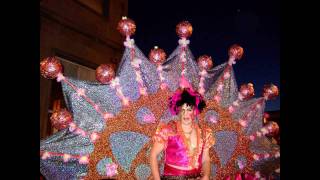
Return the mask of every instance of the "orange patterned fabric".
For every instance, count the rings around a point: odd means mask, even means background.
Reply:
[[[205,144],[204,149],[210,148],[211,147],[215,144],[215,140],[214,135],[211,129],[209,128],[205,128],[204,131],[205,140]]]
[[[176,129],[172,127],[174,126],[173,121],[172,121],[167,124],[162,122],[160,122],[152,139],[153,139],[154,142],[158,142],[162,144],[166,147],[167,145],[168,137],[173,135],[175,134],[174,130]]]

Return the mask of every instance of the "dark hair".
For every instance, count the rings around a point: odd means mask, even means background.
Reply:
[[[186,104],[195,108],[197,114],[201,113],[203,109],[204,109],[206,105],[205,102],[200,94],[193,90],[188,88],[184,88],[186,89],[179,89],[175,92],[173,96],[169,98],[169,106],[171,113],[175,115],[179,113],[180,109],[181,106],[186,103]]]

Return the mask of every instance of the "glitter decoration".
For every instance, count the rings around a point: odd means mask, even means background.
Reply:
[[[236,162],[235,166],[240,170],[242,170],[245,166],[246,168],[247,161],[245,156],[239,156],[236,161]]]
[[[229,49],[229,56],[237,60],[241,59],[243,55],[244,52],[242,47],[236,44],[232,45]]]
[[[101,175],[107,175],[106,169],[106,165],[110,163],[112,163],[112,158],[110,157],[104,157],[104,158],[100,160],[97,164],[96,168],[98,173]]]
[[[232,120],[231,114],[229,112],[227,108],[222,107],[213,101],[207,101],[207,107],[204,112],[200,114],[200,119],[204,119],[205,115],[208,110],[213,109],[219,114],[219,121],[215,124],[206,123],[200,120],[201,126],[209,126],[215,133],[222,131],[237,132],[237,137],[235,140],[237,141],[236,146],[229,160],[225,166],[222,166],[222,163],[219,157],[215,148],[211,148],[209,152],[211,158],[211,162],[216,164],[217,172],[215,178],[218,179],[223,179],[230,174],[234,174],[237,170],[235,166],[235,162],[238,156],[243,155],[248,159],[247,166],[242,171],[248,173],[252,172],[251,163],[252,165],[252,153],[248,150],[250,141],[242,131],[242,128],[236,121]],[[226,148],[225,151],[229,151]]]
[[[63,109],[53,112],[50,118],[51,124],[53,127],[59,130],[61,130],[67,128],[72,121],[73,120],[72,117],[71,113],[65,109]]]
[[[185,70],[184,76],[186,80],[190,83],[191,83],[192,87],[197,87],[199,83],[198,75],[199,73],[199,68],[189,48],[188,47],[184,47],[185,56],[186,62],[185,61],[184,66],[182,69],[181,58],[181,46],[180,46],[175,49],[175,50],[167,59],[167,60],[164,64],[163,73],[164,81],[168,86],[170,91],[173,92],[178,88],[180,87],[180,82],[176,80],[181,78],[182,71]]]
[[[132,35],[134,34],[136,30],[136,26],[134,21],[124,16],[119,22],[117,28],[117,29],[122,35],[127,37]]]
[[[100,83],[105,84],[109,83],[115,76],[115,73],[112,66],[108,64],[103,64],[99,66],[96,70],[96,78]]]
[[[59,60],[58,60],[54,57],[48,57],[46,58],[40,62],[40,72],[43,77],[50,79],[54,79],[59,75],[57,74],[61,74],[63,70],[63,68]]]
[[[142,77],[144,87],[147,88],[147,92],[148,94],[152,94],[156,93],[160,85],[160,78],[158,75],[157,66],[148,60],[145,56],[140,50],[139,48],[135,47],[134,51],[135,53],[135,57],[141,59],[141,64],[139,65],[139,69],[141,72],[141,79]]]
[[[280,150],[278,146],[271,143],[269,139],[264,136],[261,137],[257,137],[255,140],[255,141],[250,142],[250,146],[249,148],[252,153],[259,154],[272,153]]]
[[[243,101],[238,101],[238,105],[235,112],[232,113],[232,116],[233,120],[238,121],[241,119],[244,119],[247,114],[251,111],[252,113],[253,108],[257,103],[260,100],[257,98],[253,98]]]
[[[276,136],[279,132],[279,126],[276,122],[272,121],[269,121],[265,127],[267,128],[267,134],[271,136]]]
[[[280,167],[280,158],[271,158],[267,159],[262,159],[259,161],[255,161],[253,164],[253,169],[256,170],[260,171],[260,174],[271,174],[275,171],[274,170]],[[275,163],[276,162],[278,163]]]
[[[62,73],[58,73],[56,80],[58,82],[64,81],[65,79],[64,75]]]
[[[141,107],[138,111],[136,115],[136,118],[140,124],[153,123],[155,123],[155,117],[153,113],[146,107]]]
[[[138,84],[139,92],[142,95],[147,95],[147,90],[144,84],[142,77],[142,73],[140,68],[140,64],[142,64],[142,59],[136,57],[135,49],[133,45],[129,45],[131,46],[127,46],[130,50],[130,58],[131,64],[135,74],[135,79]],[[127,106],[127,103],[123,103],[126,104]],[[125,44],[126,46],[126,43]]]
[[[106,113],[108,114],[107,112],[103,112],[100,107],[98,103],[94,102],[90,97],[86,95],[86,91],[85,89],[76,87],[68,78],[64,78],[63,82],[69,86],[75,93],[71,95],[74,96],[76,95],[76,99],[79,100],[84,100],[98,113],[104,118]]]
[[[242,130],[246,133],[245,134],[249,136],[250,135],[257,131],[259,131],[263,126],[262,120],[263,118],[263,110],[265,107],[265,101],[263,101],[263,98],[258,98],[256,102],[255,103],[251,105],[249,112],[246,112],[244,117],[242,118],[247,122],[247,126]],[[256,104],[260,104],[262,108],[258,109],[254,107],[256,107]]]
[[[131,163],[134,158],[142,147],[148,140],[149,138],[141,134],[140,134],[133,132],[118,132],[120,133],[115,133],[110,136],[110,138],[111,148],[114,155],[119,163],[126,172],[129,172]],[[126,141],[126,144],[121,143]]]
[[[93,132],[90,136],[91,143],[92,141],[94,143],[99,137],[99,135],[95,132]]]
[[[89,163],[89,159],[88,156],[81,156],[79,159],[79,163],[82,164],[88,164]]]
[[[217,169],[215,164],[213,163],[211,163],[211,172],[210,170],[211,174],[210,172],[211,177],[215,177],[216,175],[216,173]]]
[[[64,162],[68,162],[71,157],[72,156],[68,154],[64,154],[63,156],[63,160]]]
[[[180,46],[185,47],[189,45],[190,44],[190,40],[188,40],[184,38],[178,40],[179,45],[182,45]]]
[[[204,82],[204,81],[207,75],[207,72],[204,70],[200,72],[200,77],[201,75],[199,85],[199,90],[198,88],[199,93],[199,95],[200,93],[203,97],[205,93]]]
[[[212,100],[214,95],[216,94],[216,89],[215,89],[218,84],[218,80],[220,79],[223,74],[223,72],[227,66],[227,63],[226,63],[216,66],[209,71],[207,73],[206,77],[204,81],[204,87],[208,88],[206,89],[205,98],[209,100]],[[237,91],[237,90],[238,89],[234,90]],[[216,85],[213,85],[214,84]]]
[[[210,161],[214,166],[213,178],[220,180],[229,175],[233,178],[239,170],[236,165],[240,156],[245,158],[246,162],[241,172],[251,174],[258,170],[262,176],[279,168],[279,146],[273,144],[264,136],[269,129],[263,128],[261,119],[263,115],[265,106],[265,97],[248,99],[240,98],[232,65],[227,62],[208,70],[204,73],[198,65],[189,48],[189,41],[186,36],[182,36],[178,46],[160,66],[149,61],[129,37],[133,34],[124,34],[126,37],[124,54],[116,72],[116,77],[107,84],[86,81],[70,78],[58,73],[57,81],[62,83],[62,88],[68,110],[73,114],[73,122],[69,124],[69,129],[64,129],[41,141],[40,152],[48,152],[40,162],[40,172],[48,179],[104,179],[111,178],[104,174],[99,173],[97,167],[100,161],[107,157],[112,159],[117,165],[115,179],[137,179],[138,175],[147,179],[151,178],[141,165],[148,165],[150,150],[152,143],[151,139],[160,121],[166,122],[178,118],[167,113],[168,107],[167,101],[180,85],[182,79],[189,86],[201,90],[208,107],[201,113],[196,121],[203,127],[210,127],[217,141],[215,146],[209,150]],[[211,110],[215,112],[219,120],[214,123],[210,123],[207,117]],[[158,156],[160,174],[163,173],[164,157]],[[236,136],[231,135],[217,139],[221,132],[234,132]],[[80,164],[78,159],[84,156],[88,158],[87,164]],[[246,123],[246,128],[240,125],[240,119]],[[145,119],[149,122],[154,121],[153,123],[141,123],[141,119]],[[229,140],[226,146],[222,146],[220,142]],[[260,158],[257,162],[253,158],[254,153]],[[154,116],[142,116],[151,112]],[[233,56],[234,60],[240,56]],[[130,141],[134,139],[139,142]]]
[[[40,150],[41,159],[45,160],[54,159],[56,157],[61,157],[63,161],[63,162],[67,163],[70,159],[77,160],[81,164],[87,164],[89,161],[87,154],[86,156],[76,155],[72,155],[64,153],[55,152],[41,151]]]
[[[44,152],[41,157],[41,159],[45,160],[49,158],[50,157],[50,153],[48,152]]]
[[[104,118],[105,114],[99,114],[86,100],[82,98],[78,98],[77,93],[76,96],[73,89],[67,84],[63,83],[62,87],[66,97],[68,97],[66,103],[72,110],[74,121],[81,127],[86,127],[85,130],[89,130],[101,131],[105,125],[105,120]],[[109,86],[105,85],[98,86],[99,83],[85,82],[79,81],[74,79],[68,78],[68,82],[69,81],[80,89],[85,89],[87,97],[97,104],[98,104],[102,112],[106,112],[115,115],[120,111],[121,107],[121,100],[115,95],[116,91]],[[82,122],[81,119],[86,119],[86,122]],[[108,104],[111,102],[112,106]]]
[[[254,96],[254,91],[253,84],[251,83],[247,83],[249,84],[245,84],[241,85],[240,90],[241,100],[246,100]]]
[[[141,179],[148,179],[148,178],[151,174],[151,170],[149,166],[145,164],[141,164],[136,168],[135,172],[136,178],[140,180]]]
[[[117,72],[117,77],[119,77],[119,85],[121,85],[121,90],[124,96],[128,98],[132,101],[133,101],[137,100],[140,96],[140,93],[139,84],[136,80],[136,72],[134,68],[131,64],[131,49],[127,48],[126,47],[125,54],[127,56],[125,56],[120,64],[120,68],[121,67],[124,69],[126,69],[126,71],[123,71]],[[144,74],[142,71],[141,75],[141,79],[144,80]]]
[[[118,174],[117,167],[118,169],[118,165],[114,163],[111,162],[111,163],[106,164],[106,176],[111,177],[113,177],[117,175]]]
[[[159,161],[164,158],[164,152],[160,152],[162,153],[158,154],[157,158],[158,160]],[[280,155],[279,154],[279,156],[280,156]]]
[[[205,117],[205,121],[209,123],[214,124],[218,122],[219,120],[219,116],[217,112],[213,110],[208,110],[206,113]]]
[[[162,175],[164,174],[164,163],[160,163],[159,167],[160,165],[159,170],[159,174]]]
[[[89,138],[81,136],[76,136],[72,133],[68,133],[68,129],[65,129],[60,131],[53,136],[47,139],[40,142],[41,147],[40,150],[43,151],[58,152],[64,154],[62,153],[71,154],[89,154],[93,152],[94,148],[93,144],[91,143]],[[52,143],[48,143],[48,141],[50,142]]]
[[[198,57],[198,66],[200,67],[201,71],[199,74],[200,74],[199,91],[199,92],[203,97],[205,93],[204,83],[205,79],[208,75],[208,74],[207,70],[211,69],[213,65],[213,62],[211,57],[206,55],[205,55]]]
[[[53,157],[52,159],[43,161],[40,161],[40,170],[41,172],[45,172],[46,176],[46,179],[50,178],[51,179],[77,179],[82,175],[86,175],[87,170],[87,166],[79,164],[77,161],[73,160],[68,161],[68,163],[66,163],[60,160],[60,157]]]
[[[164,90],[167,88],[167,84],[164,82],[165,78],[163,76],[163,66],[162,65],[158,65],[157,68],[157,70],[161,84],[160,87],[163,91]]]
[[[148,107],[154,114],[157,121],[160,117],[164,110],[160,109],[159,106],[164,108],[167,104],[167,100],[169,95],[166,91],[161,91],[156,94],[140,98],[137,102],[133,102],[130,109],[125,109],[119,114],[113,118],[108,121],[108,130],[103,132],[100,138],[95,144],[95,150],[90,158],[90,160],[89,169],[88,175],[89,179],[96,179],[103,178],[98,173],[94,171],[95,164],[103,157],[106,155],[110,155],[114,156],[111,149],[110,150],[110,145],[108,140],[111,135],[115,132],[122,132],[128,130],[148,135],[149,137],[153,136],[157,126],[157,124],[148,124],[148,128],[146,128],[134,120],[129,123],[127,119],[135,119],[137,111],[143,106]],[[118,170],[119,174],[118,174],[117,178],[122,179],[131,177],[135,179],[134,170],[138,164],[143,163],[149,163],[149,157],[146,157],[147,150],[151,145],[149,141],[140,151],[132,162],[130,172],[128,173],[124,170],[120,166]],[[126,142],[124,140],[123,144]]]
[[[156,46],[155,45],[154,49],[151,50],[149,54],[149,59],[154,63],[158,65],[162,64],[166,59],[166,54],[163,49],[159,48]]]
[[[278,131],[279,131],[279,127],[277,123],[272,121],[270,121],[270,122],[259,130],[249,136],[250,140],[253,141],[258,137],[261,137],[262,135],[271,137],[277,135]]]
[[[235,132],[231,131],[219,131],[221,132],[216,132],[216,137],[215,135],[216,141],[216,142],[214,146],[215,151],[216,151],[218,156],[220,159],[222,166],[225,166],[230,159],[231,156],[235,149],[237,141],[237,135]]]
[[[203,55],[199,57],[197,61],[198,63],[198,67],[199,65],[200,69],[207,70],[211,69],[213,66],[213,61],[211,57],[207,55]]]
[[[272,84],[268,84],[264,86],[263,91],[263,96],[264,96],[266,100],[275,99],[275,96],[276,98],[279,94],[279,90],[278,87]]]
[[[228,65],[227,63],[220,65],[212,69],[212,73],[208,72],[208,76],[204,82],[205,86],[209,87],[207,91],[206,92],[205,97],[210,100],[212,99],[219,103],[222,107],[227,107],[231,105],[237,98],[238,100],[238,90],[235,78],[234,76],[233,67]],[[228,72],[231,76],[227,79],[224,78],[224,74]],[[207,85],[211,83],[213,83],[213,85]]]
[[[119,78],[116,77],[115,79],[111,81],[111,87],[115,89],[116,90],[116,94],[121,100],[123,107],[127,107],[129,104],[129,98],[124,95],[122,89],[121,84],[120,86]]]
[[[182,38],[187,38],[191,36],[193,29],[191,24],[187,21],[183,21],[181,22],[178,24],[177,24],[176,28],[176,32],[179,37]]]

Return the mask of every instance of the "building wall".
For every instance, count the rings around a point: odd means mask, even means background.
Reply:
[[[117,65],[121,58],[123,50],[123,38],[117,30],[117,24],[121,17],[127,15],[128,9],[128,4],[127,0],[42,0],[40,3],[40,54],[41,60],[46,57],[51,56],[58,56],[74,62],[94,69],[99,65],[103,63],[112,63]],[[50,124],[48,120],[48,111],[50,108],[52,86],[53,80],[48,80],[41,77],[40,84],[40,137],[43,138],[50,134]]]

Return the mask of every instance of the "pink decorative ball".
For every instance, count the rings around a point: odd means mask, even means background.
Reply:
[[[151,50],[149,54],[149,59],[154,63],[158,65],[162,64],[166,59],[166,54],[163,49],[161,49],[156,46],[155,45],[154,49]]]
[[[267,125],[266,126],[268,127],[269,131],[268,135],[271,136],[276,136],[278,134],[279,130],[279,126],[276,122],[272,121],[269,121]]]
[[[124,36],[130,36],[134,34],[136,30],[136,26],[134,21],[126,17],[122,17],[122,18],[119,22],[117,28],[118,31]]]
[[[40,72],[42,76],[48,79],[54,79],[59,75],[57,74],[62,73],[63,69],[63,68],[59,60],[58,60],[54,57],[48,57],[46,58],[40,62]]]
[[[240,89],[240,93],[243,97],[245,99],[249,99],[254,96],[254,88],[252,83],[247,83],[249,84],[245,84],[241,85]]]
[[[207,55],[203,55],[199,57],[198,60],[198,65],[200,68],[201,69],[208,70],[212,68],[213,66],[213,61],[211,57]]]
[[[187,21],[184,21],[180,22],[179,25],[178,23],[176,27],[176,31],[177,35],[181,38],[187,38],[191,36],[192,34],[193,29],[191,24]]]
[[[53,127],[59,130],[61,130],[67,128],[72,121],[73,119],[71,113],[65,109],[61,109],[61,110],[56,111],[52,114],[50,118],[51,124]]]
[[[237,60],[241,59],[243,55],[244,51],[242,47],[236,44],[232,45],[229,49],[229,57],[232,57],[236,59]]]
[[[112,66],[113,65],[107,64],[101,64],[96,70],[96,78],[100,83],[104,84],[108,84],[115,76],[115,72]]]
[[[269,85],[265,85],[263,91],[263,95],[267,100],[271,99],[275,99],[279,94],[279,90],[278,87],[272,84],[267,84]]]

